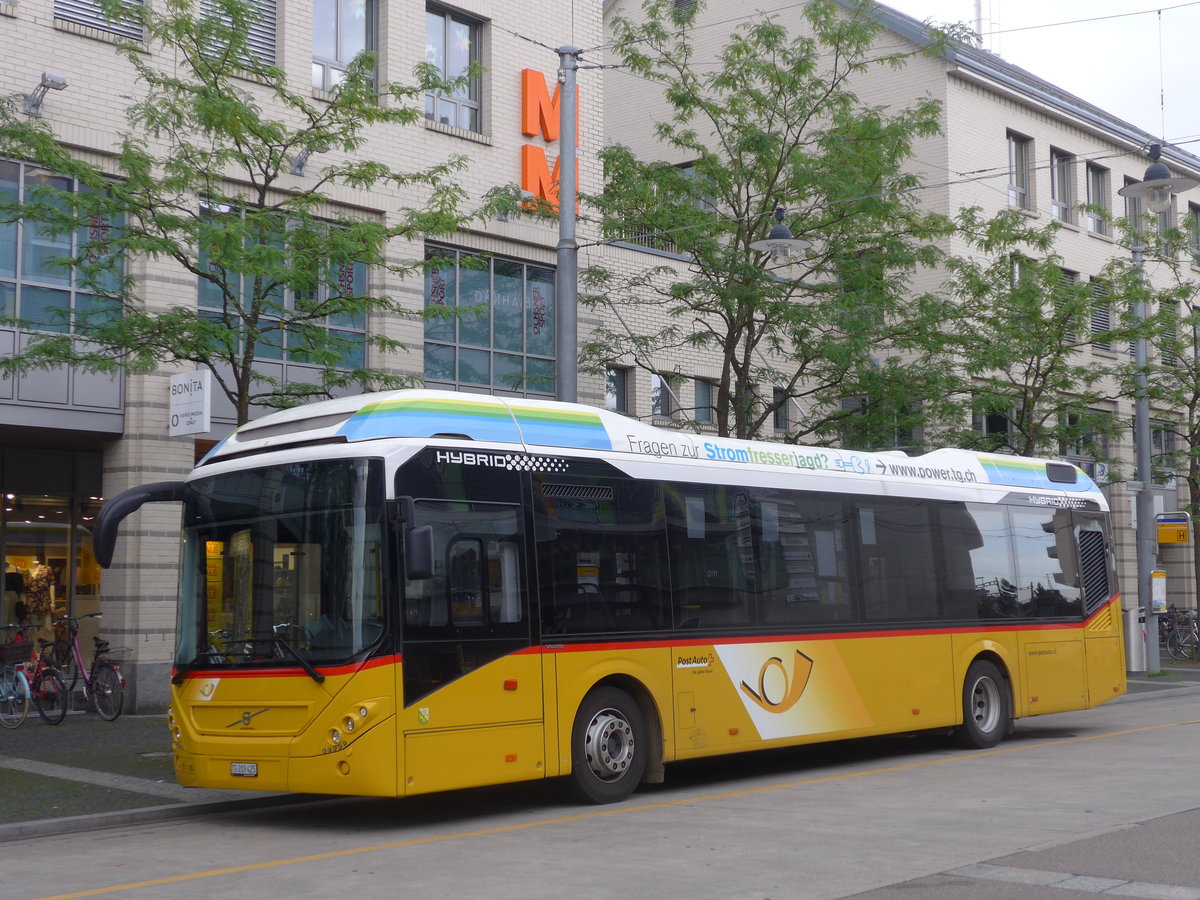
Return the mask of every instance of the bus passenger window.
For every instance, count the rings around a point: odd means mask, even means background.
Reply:
[[[1012,537],[1007,508],[1003,506],[971,503],[946,505],[940,509],[943,563],[947,582],[946,615],[948,619],[990,619],[1015,617],[1018,613],[1016,580],[1012,551]]]
[[[940,613],[938,578],[935,562],[931,505],[920,500],[872,501],[861,504],[858,510],[859,536],[861,546],[864,617],[873,621],[902,621],[936,618]]]
[[[846,515],[844,503],[840,499],[761,489],[755,492],[755,509],[759,584],[759,613],[762,624],[771,625],[832,623],[852,621],[853,611],[847,585],[847,565],[845,535]]]
[[[749,501],[743,489],[716,485],[664,485],[668,515],[668,537],[675,609],[675,627],[683,629],[753,624],[755,619],[754,596],[755,577]]]
[[[553,475],[534,477],[537,554],[540,577],[542,634],[565,634],[646,631],[669,626],[669,613],[664,607],[667,596],[665,536],[661,493],[657,483],[631,480],[605,467],[589,475],[583,464],[573,467],[571,476]]]
[[[1013,507],[1011,511],[1017,564],[1018,582],[1017,601],[1021,616],[1046,618],[1076,616],[1081,613],[1081,592],[1078,581],[1078,568],[1072,564],[1069,571],[1064,570],[1063,562],[1073,563],[1076,556],[1075,535],[1069,511],[1035,507],[1027,508]]]

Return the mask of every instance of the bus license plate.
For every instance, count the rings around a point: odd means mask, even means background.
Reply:
[[[231,776],[246,777],[257,777],[258,773],[258,768],[257,763],[237,762],[230,762],[230,772]]]

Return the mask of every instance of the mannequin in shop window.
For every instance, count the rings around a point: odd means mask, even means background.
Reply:
[[[35,561],[25,575],[24,581],[25,595],[24,600],[32,620],[43,627],[43,631],[48,630],[52,631],[48,622],[52,609],[55,579],[52,569],[44,563]]]

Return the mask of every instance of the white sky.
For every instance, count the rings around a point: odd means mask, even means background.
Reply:
[[[1095,105],[1194,154],[1200,154],[1200,82],[1196,60],[1200,55],[1200,0],[1133,0],[980,0],[984,48]],[[922,21],[965,23],[976,29],[976,0],[880,0],[885,4]]]

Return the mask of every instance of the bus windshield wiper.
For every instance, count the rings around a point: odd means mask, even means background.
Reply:
[[[288,655],[295,659],[312,679],[319,684],[325,680],[325,676],[321,673],[290,644],[284,639],[276,635],[268,637],[249,639],[254,642],[266,642],[277,648],[281,648],[286,651]]]
[[[186,675],[190,672],[203,666],[206,662],[211,661],[215,656],[219,661],[223,661],[223,655],[213,651],[205,651],[197,654],[190,662],[179,665],[176,672],[171,678],[171,684],[176,685],[181,684]]]

